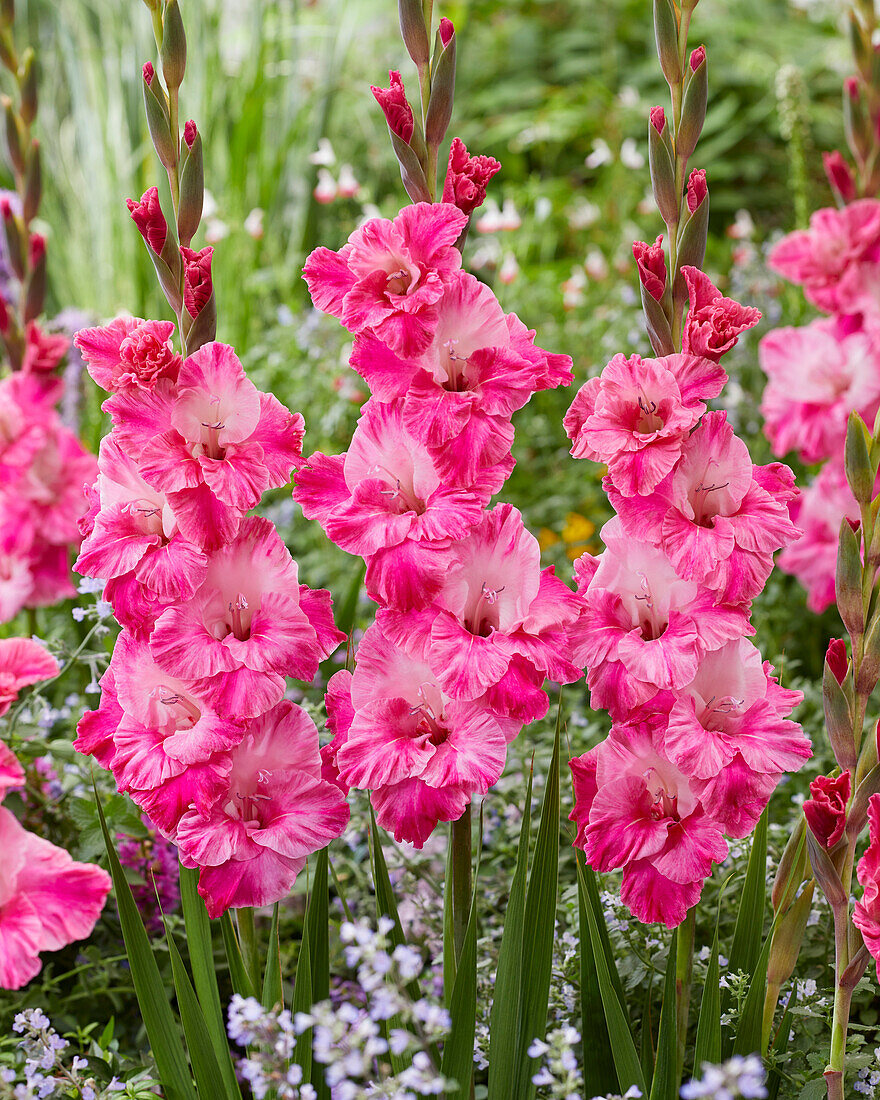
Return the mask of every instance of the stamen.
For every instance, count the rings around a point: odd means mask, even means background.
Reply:
[[[231,617],[232,632],[236,639],[241,640],[246,640],[250,636],[249,627],[244,624],[242,617],[242,611],[248,610],[248,602],[243,594],[239,593],[235,600],[229,602],[228,607]]]

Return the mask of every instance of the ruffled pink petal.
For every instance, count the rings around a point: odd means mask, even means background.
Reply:
[[[470,795],[455,787],[432,788],[418,779],[409,779],[399,783],[372,791],[371,800],[380,826],[393,834],[397,842],[407,842],[419,849],[423,847],[439,821],[450,821],[459,819],[470,802]]]

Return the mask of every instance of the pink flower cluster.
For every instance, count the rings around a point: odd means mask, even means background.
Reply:
[[[111,885],[109,876],[97,866],[75,862],[66,851],[24,829],[10,809],[0,805],[0,844],[4,853],[0,869],[0,988],[19,989],[41,970],[40,952],[57,950],[90,934],[104,906]],[[0,714],[5,713],[22,688],[58,674],[56,660],[39,644],[25,637],[0,640]],[[11,750],[0,740],[0,804],[9,791],[24,786],[24,771]]]
[[[296,564],[269,520],[245,516],[266,489],[286,485],[301,454],[303,420],[248,380],[232,347],[212,341],[183,360],[171,348],[172,323],[125,318],[76,336],[93,378],[113,395],[103,405],[114,421],[111,434],[103,440],[77,570],[105,581],[105,594],[123,628],[103,678],[100,708],[81,719],[76,747],[112,771],[118,784],[179,849],[183,863],[200,868],[199,888],[213,917],[231,907],[266,904],[286,895],[307,856],[341,833],[350,813],[337,787],[321,779],[317,730],[303,710],[284,700],[286,676],[309,680],[344,636],[334,626],[329,594],[299,584]]]
[[[639,920],[677,926],[700,897],[703,881],[728,852],[724,834],[740,839],[752,829],[783,772],[798,768],[811,755],[810,742],[788,716],[802,695],[782,688],[750,640],[750,600],[764,588],[775,551],[799,537],[787,509],[796,492],[793,473],[782,464],[753,465],[746,445],[734,433],[723,412],[707,412],[705,402],[718,395],[727,377],[718,362],[743,329],[756,323],[758,314],[722,297],[702,272],[684,267],[691,300],[680,352],[651,359],[618,355],[579,391],[564,421],[575,455],[607,465],[604,487],[617,514],[602,528],[603,554],[578,558],[574,569],[586,608],[576,658],[587,667],[592,706],[608,710],[614,724],[606,741],[571,763],[575,789],[576,842],[596,871],[623,869],[622,899]]]
[[[69,346],[66,337],[40,337],[44,364],[30,369],[27,359],[23,368],[0,380],[0,623],[13,619],[23,608],[45,606],[75,595],[70,576],[70,548],[80,543],[79,521],[87,507],[83,486],[95,478],[95,460],[62,422],[56,407],[62,388],[61,380],[44,372],[57,365]]]
[[[513,415],[536,391],[571,382],[571,358],[545,352],[515,314],[505,314],[489,288],[461,270],[461,255],[454,245],[467,225],[467,214],[448,202],[407,206],[393,221],[374,219],[357,229],[339,252],[319,247],[305,264],[305,277],[316,306],[340,319],[355,336],[351,362],[373,391],[345,455],[314,454],[297,474],[295,496],[308,518],[317,518],[336,545],[365,559],[367,591],[382,606],[359,646],[355,672],[341,671],[330,680],[327,703],[333,742],[324,750],[327,772],[344,788],[370,789],[380,825],[421,848],[439,821],[458,820],[475,794],[483,794],[502,774],[508,744],[524,725],[547,712],[544,678],[571,683],[581,675],[572,658],[576,628],[582,614],[580,599],[548,569],[541,570],[538,544],[509,503],[486,507],[512,470]]]
[[[804,531],[803,537],[779,557],[780,567],[798,577],[807,590],[809,607],[818,613],[833,602],[838,528],[843,517],[858,518],[858,508],[845,480],[843,458],[848,414],[856,409],[870,426],[880,406],[880,278],[877,273],[880,256],[880,200],[860,199],[840,208],[819,209],[812,217],[809,229],[788,234],[770,251],[769,267],[803,288],[807,299],[831,316],[819,318],[802,327],[782,327],[766,335],[760,345],[760,363],[768,378],[762,402],[766,433],[779,456],[794,451],[805,464],[827,463],[792,507],[792,518]]]

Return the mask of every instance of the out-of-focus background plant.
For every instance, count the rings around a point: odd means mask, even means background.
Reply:
[[[311,307],[299,273],[305,256],[318,242],[337,249],[366,213],[395,214],[402,198],[383,116],[367,90],[400,62],[396,4],[386,0],[203,0],[186,5],[187,33],[201,60],[188,74],[188,109],[205,135],[211,193],[196,246],[214,242],[224,250],[213,276],[221,317],[218,339],[237,345],[254,382],[306,416],[307,451],[339,452],[348,442],[366,390],[348,366],[347,333]],[[647,238],[658,222],[647,189],[645,116],[661,94],[648,0],[462,0],[445,6],[461,42],[456,97],[466,121],[454,129],[473,151],[494,156],[504,164],[465,246],[465,266],[491,285],[503,306],[540,331],[542,345],[574,356],[577,386],[623,347],[646,351],[630,242]],[[763,311],[765,319],[727,358],[727,410],[758,463],[772,459],[758,410],[764,379],[757,362],[757,339],[781,318],[796,325],[812,314],[797,291],[767,273],[767,245],[831,200],[818,152],[841,146],[840,84],[851,65],[841,3],[806,0],[701,0],[700,26],[711,61],[712,98],[700,148],[713,193],[706,269],[724,292]],[[49,241],[48,316],[73,307],[98,323],[124,309],[145,317],[169,317],[144,248],[121,200],[161,182],[143,119],[141,63],[154,53],[148,20],[134,0],[18,0],[18,17],[42,59],[40,111],[44,185],[39,227]],[[70,747],[77,718],[96,701],[96,685],[111,647],[106,607],[83,585],[79,599],[1,627],[0,635],[37,633],[65,663],[60,677],[11,710],[0,733],[27,767],[29,783],[14,805],[22,819],[82,860],[98,860],[104,848],[85,763]],[[47,957],[43,972],[22,994],[0,994],[0,1034],[23,1006],[52,1006],[52,1023],[79,1049],[105,1063],[108,1080],[141,1041],[116,915],[109,906],[91,940]],[[570,460],[562,422],[571,394],[541,393],[517,416],[516,469],[504,491],[540,539],[546,562],[568,577],[572,560],[596,542],[607,506],[593,468]],[[807,698],[797,717],[818,744],[813,775],[833,765],[821,742],[821,673],[827,638],[841,632],[834,608],[817,618],[795,578],[775,574],[753,611],[764,653]],[[532,755],[537,806],[552,747],[552,725],[537,724],[512,747],[505,777],[485,805],[481,889],[485,895],[480,955],[488,960],[480,979],[489,989]],[[817,899],[788,1005],[799,1022],[779,1095],[796,1098],[825,1065],[819,1042],[830,1014],[829,912]],[[129,838],[120,849],[136,894],[156,920],[152,871],[173,932],[179,930],[173,890],[162,888],[169,855],[131,805],[100,777],[111,831]],[[422,853],[394,854],[390,870],[414,938],[431,952],[439,948],[442,856],[429,845]],[[630,919],[603,894],[626,996],[656,1017],[665,962],[653,932]],[[340,603],[350,585],[354,562],[298,517],[288,492],[279,492],[267,507],[312,587],[329,587]],[[360,800],[331,860],[354,917],[369,914],[366,800]],[[576,1002],[577,888],[572,884],[560,896],[551,1007],[564,1027]],[[853,1078],[872,1096],[879,1010],[870,990],[859,989],[852,1010]],[[730,942],[747,851],[735,847],[728,866],[706,886],[704,913],[720,913],[721,942]],[[770,806],[771,875],[806,793],[809,774],[783,785]],[[583,753],[603,731],[581,685],[568,691],[565,706],[571,755]],[[103,433],[99,393],[82,372],[66,408],[93,449]],[[295,956],[304,917],[299,894],[283,910],[282,950]],[[560,881],[574,884],[574,858],[566,828]],[[743,1003],[734,973],[727,978],[733,1016]],[[323,724],[320,692],[303,701]],[[488,1047],[488,1019],[478,1022],[478,1049]],[[14,1046],[0,1044],[0,1066],[15,1059]],[[711,942],[711,928],[698,928],[697,947]],[[709,954],[705,949],[694,979],[701,984]],[[342,1000],[348,987],[342,977],[330,995]]]

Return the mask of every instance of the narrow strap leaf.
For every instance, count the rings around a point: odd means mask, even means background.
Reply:
[[[313,1004],[330,998],[329,925],[329,853],[326,847],[316,855],[312,888],[306,918],[310,959],[310,979]],[[311,1085],[315,1088],[318,1100],[330,1100],[330,1090],[326,1083],[323,1067],[313,1062]]]
[[[772,937],[776,924],[775,919],[754,967],[738,1025],[733,1048],[733,1054],[746,1054],[757,1053],[761,1054],[763,1017],[766,988],[766,976]]]
[[[177,947],[166,927],[166,939],[171,960],[173,980],[183,1029],[199,1096],[204,1100],[216,1097],[226,1097],[230,1100],[241,1095],[236,1085],[234,1093],[227,1090],[227,1083],[221,1071],[204,1015]],[[232,1068],[228,1048],[223,1057]]]
[[[628,1021],[621,1003],[615,983],[612,978],[613,965],[609,968],[600,931],[600,923],[604,932],[604,919],[596,897],[596,909],[588,891],[590,868],[584,867],[579,853],[577,863],[579,889],[583,900],[597,972],[597,976],[618,1082],[618,1088],[622,1093],[634,1085],[645,1095],[646,1089],[643,1073]]]
[[[279,905],[276,901],[274,906],[262,992],[262,1004],[267,1010],[283,1003],[279,934]]]
[[[488,1100],[506,1100],[512,1095],[517,1059],[517,1046],[521,997],[525,900],[528,866],[528,855],[531,814],[532,773],[530,769],[528,779],[515,868],[506,910],[496,973],[490,1021]]]
[[[165,988],[145,929],[110,837],[99,796],[95,786],[95,795],[99,819],[105,842],[120,922],[139,1006],[165,1095],[170,1100],[196,1100],[197,1094],[193,1084],[179,1027],[167,998]]]
[[[292,1001],[292,1010],[294,1017],[299,1013],[310,1013],[312,1006],[315,1002],[312,991],[311,954],[309,939],[309,921],[305,920],[296,969]],[[298,1036],[294,1053],[294,1062],[300,1065],[303,1071],[303,1081],[314,1085],[312,1078],[312,1028],[308,1028]],[[319,1076],[323,1081],[323,1072]]]
[[[649,1100],[677,1100],[679,1088],[677,1021],[676,974],[678,929],[672,933],[667,963],[657,1045],[657,1054]]]
[[[247,971],[235,929],[232,923],[230,913],[227,909],[219,919],[232,985],[234,992],[243,997],[256,997],[256,992]]]
[[[228,1095],[235,1097],[240,1096],[240,1090],[229,1054],[229,1045],[225,1029],[214,960],[211,923],[204,902],[197,891],[198,871],[181,866],[179,878],[182,910],[186,929],[187,946],[195,989]]]
[[[516,1087],[513,1095],[528,1100],[535,1095],[536,1087],[533,1081],[535,1059],[529,1057],[528,1050],[534,1040],[544,1038],[546,1030],[558,890],[558,872],[560,825],[560,776],[561,698],[560,698],[553,752],[547,778],[537,839],[525,900],[524,925],[529,931],[529,950],[523,954]]]
[[[719,944],[717,922],[702,996],[695,1043],[694,1068],[697,1072],[704,1062],[719,1063],[722,1058],[720,974],[719,963]]]

